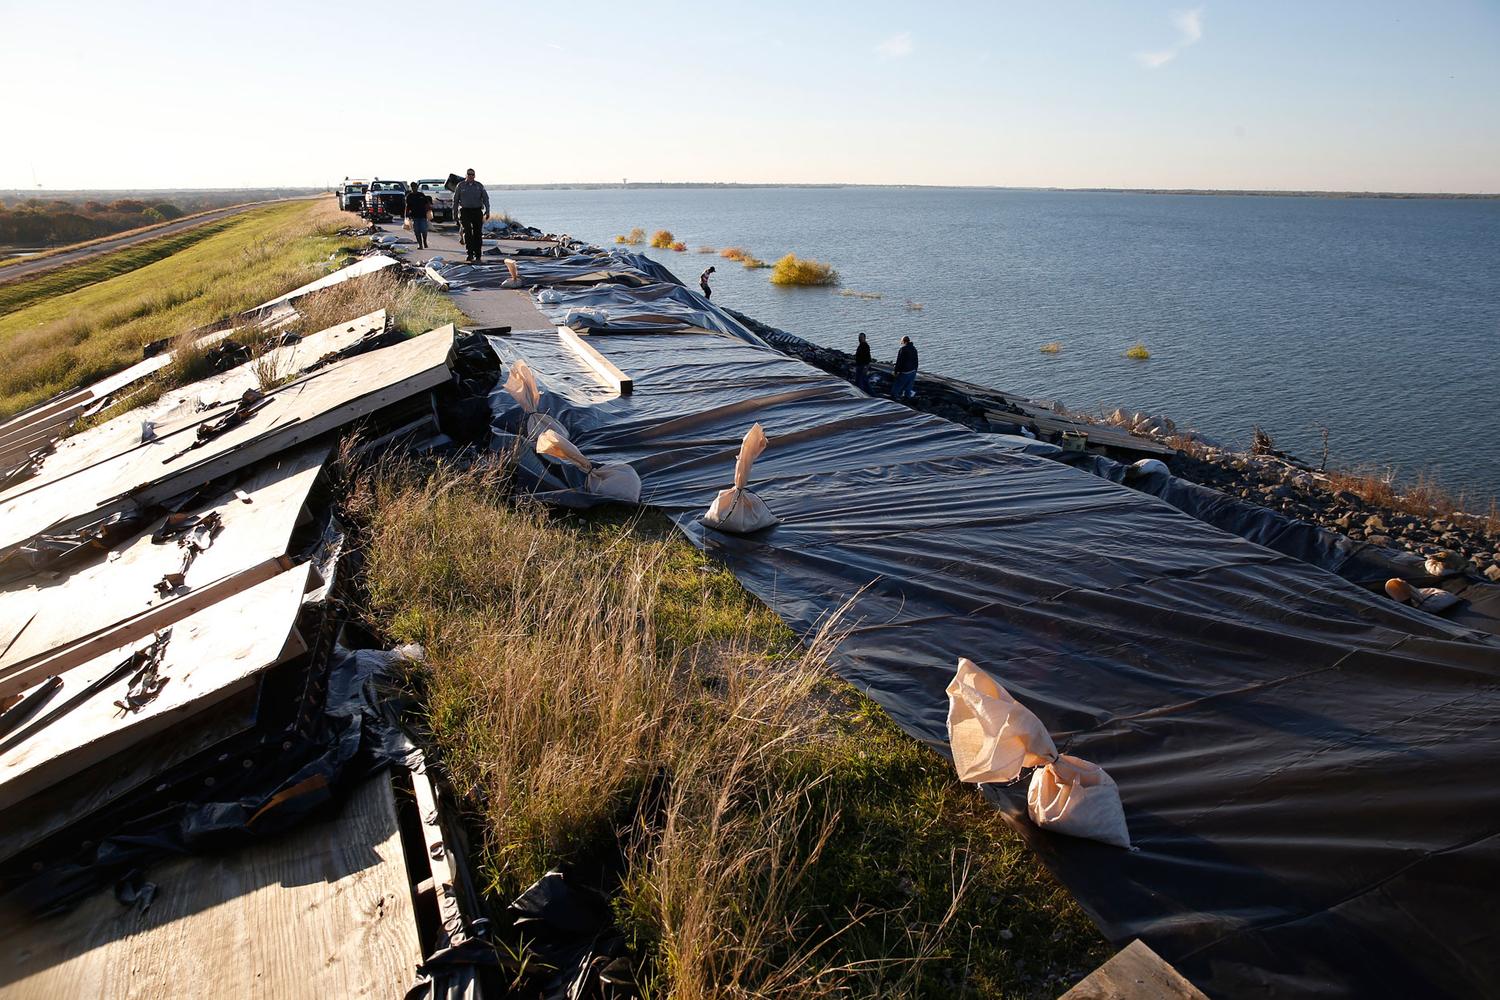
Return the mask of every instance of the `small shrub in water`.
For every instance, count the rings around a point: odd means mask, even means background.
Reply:
[[[627,235],[616,235],[613,241],[617,244],[630,245],[642,245],[645,241],[645,233],[642,228],[636,227]]]
[[[1142,342],[1138,342],[1125,352],[1126,357],[1133,360],[1145,360],[1151,358],[1151,353]]]
[[[813,260],[799,258],[789,253],[776,262],[770,281],[774,284],[804,286],[824,286],[837,284],[839,280],[838,273],[831,265]]]
[[[772,265],[761,259],[751,256],[743,258],[742,262],[743,266],[748,269],[760,269],[772,267]]]
[[[909,299],[904,302],[905,308],[909,311],[922,311],[924,308],[923,304]]]
[[[1041,353],[1054,354],[1059,354],[1062,350],[1062,344],[1059,342],[1049,342],[1040,347]]]
[[[753,259],[749,251],[744,248],[738,247],[730,247],[719,251],[721,257],[731,260],[738,261],[744,261],[749,259]]]
[[[716,248],[705,246],[696,247],[696,252],[702,254],[713,254],[718,252]]]
[[[670,244],[670,249],[676,252],[685,252],[687,248],[686,244],[681,241],[675,241]]]
[[[666,249],[670,248],[676,240],[670,231],[662,229],[655,232],[651,237],[650,244],[651,248]]]

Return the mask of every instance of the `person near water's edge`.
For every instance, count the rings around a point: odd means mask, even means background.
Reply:
[[[709,277],[716,272],[716,267],[711,266],[700,274],[699,282],[705,299],[711,299],[711,289],[709,283]]]
[[[859,332],[855,356],[854,384],[862,391],[869,393],[869,372],[872,358],[870,349],[864,332]]]
[[[890,397],[897,400],[910,399],[915,398],[915,385],[918,366],[918,354],[909,337],[903,336],[901,340],[901,346],[898,351],[894,368],[894,380]]]
[[[432,201],[431,197],[419,190],[416,183],[412,182],[406,197],[406,214],[411,222],[413,235],[420,249],[428,249],[428,235]]]
[[[475,169],[469,168],[466,172],[466,178],[457,185],[454,191],[454,206],[458,213],[462,240],[467,252],[467,261],[480,263],[482,248],[482,223],[490,218],[490,204],[487,192],[483,185],[475,179]]]

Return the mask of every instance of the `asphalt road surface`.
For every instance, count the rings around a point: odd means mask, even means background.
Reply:
[[[110,252],[139,243],[178,233],[253,209],[283,201],[312,200],[312,198],[291,198],[233,206],[215,210],[187,219],[176,220],[144,232],[109,238],[85,247],[56,253],[48,256],[0,267],[0,284],[36,275],[104,253]],[[313,198],[330,196],[318,195]]]

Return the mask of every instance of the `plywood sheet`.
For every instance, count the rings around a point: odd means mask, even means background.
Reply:
[[[266,352],[262,361],[252,361],[169,392],[157,400],[59,442],[53,455],[46,457],[38,474],[0,494],[9,497],[34,490],[47,483],[140,446],[142,442],[142,423],[150,420],[158,437],[213,419],[234,405],[247,389],[259,389],[261,370],[296,376],[330,353],[344,350],[385,329],[386,315],[383,309],[312,334],[295,343]]]
[[[175,541],[153,542],[151,536],[164,522],[157,520],[101,560],[50,579],[31,578],[0,588],[0,691],[15,690],[12,680],[19,668],[48,658],[50,673],[162,627],[190,613],[206,591],[218,599],[281,571],[299,515],[328,454],[327,445],[300,449],[268,462],[237,487],[251,502],[247,502],[231,491],[196,509],[197,514],[218,513],[223,527],[207,549],[199,553],[188,566],[182,587],[162,595],[155,588],[164,575],[181,570],[184,551]],[[90,643],[94,652],[75,655],[62,662],[54,653]],[[238,578],[238,586],[222,583]]]
[[[389,778],[379,774],[357,789],[337,819],[302,828],[284,837],[224,855],[187,857],[161,865],[146,874],[160,887],[153,905],[142,913],[121,906],[106,889],[63,918],[36,922],[0,918],[7,931],[0,953],[0,999],[45,997],[69,1000],[182,997],[255,997],[259,1000],[358,998],[399,1000],[414,981],[414,968],[422,959]]]
[[[157,697],[136,713],[123,713],[113,704],[128,691],[128,677],[104,689],[11,749],[0,752],[0,810],[11,805],[224,700],[249,686],[258,674],[281,659],[306,590],[310,567],[305,565],[279,575],[173,624],[159,670],[168,680]],[[66,672],[63,687],[38,714],[42,714],[103,677],[150,640],[146,638],[110,650]]]
[[[328,366],[268,393],[269,402],[248,420],[193,451],[183,450],[194,440],[195,428],[186,428],[164,435],[121,455],[0,501],[0,549],[18,544],[43,532],[86,522],[138,503],[151,503],[174,496],[433,387],[448,379],[446,357],[452,343],[453,327],[449,325],[427,334]]]
[[[283,303],[290,303],[307,294],[333,286],[349,280],[371,274],[398,263],[394,258],[380,253],[360,260],[247,311],[247,313],[262,312]]]

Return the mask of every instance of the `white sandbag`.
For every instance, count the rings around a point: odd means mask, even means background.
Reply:
[[[562,301],[564,297],[562,292],[554,288],[549,287],[541,290],[538,295],[539,302],[546,304],[556,303]]]
[[[1131,465],[1127,473],[1127,480],[1161,478],[1170,478],[1170,471],[1166,464],[1156,459],[1141,459]]]
[[[594,465],[563,433],[547,428],[539,434],[535,448],[537,452],[573,465],[586,473],[585,490],[590,494],[633,503],[640,501],[641,481],[633,468],[627,464]]]
[[[1014,700],[1004,688],[967,658],[960,658],[955,676],[946,689],[950,702],[948,718],[951,751],[960,780],[974,783],[1009,782],[1015,780],[1025,768],[1040,766],[1058,755],[1047,729],[1034,714]]]
[[[1028,790],[1028,813],[1035,824],[1051,831],[1127,848],[1131,845],[1117,785],[1100,766],[1069,755],[1059,755],[1052,738],[1035,714],[1015,700],[997,681],[966,658],[960,658],[956,674],[946,689],[950,700],[948,720],[950,747],[960,780],[977,783],[1014,781],[1026,767],[1034,768]]]
[[[1460,572],[1467,565],[1468,560],[1458,553],[1447,551],[1441,551],[1425,557],[1424,568],[1429,576],[1441,578]]]
[[[565,311],[563,325],[576,330],[585,330],[607,326],[609,317],[607,311],[590,307],[571,308]]]
[[[764,451],[768,442],[761,425],[756,422],[745,435],[736,462],[733,487],[719,492],[704,517],[705,524],[720,530],[733,533],[748,533],[772,526],[779,522],[760,497],[746,488],[754,460]]]
[[[1416,587],[1401,578],[1392,578],[1385,583],[1385,591],[1393,599],[1431,613],[1436,614],[1449,609],[1460,603],[1461,599],[1455,595],[1438,587]]]

